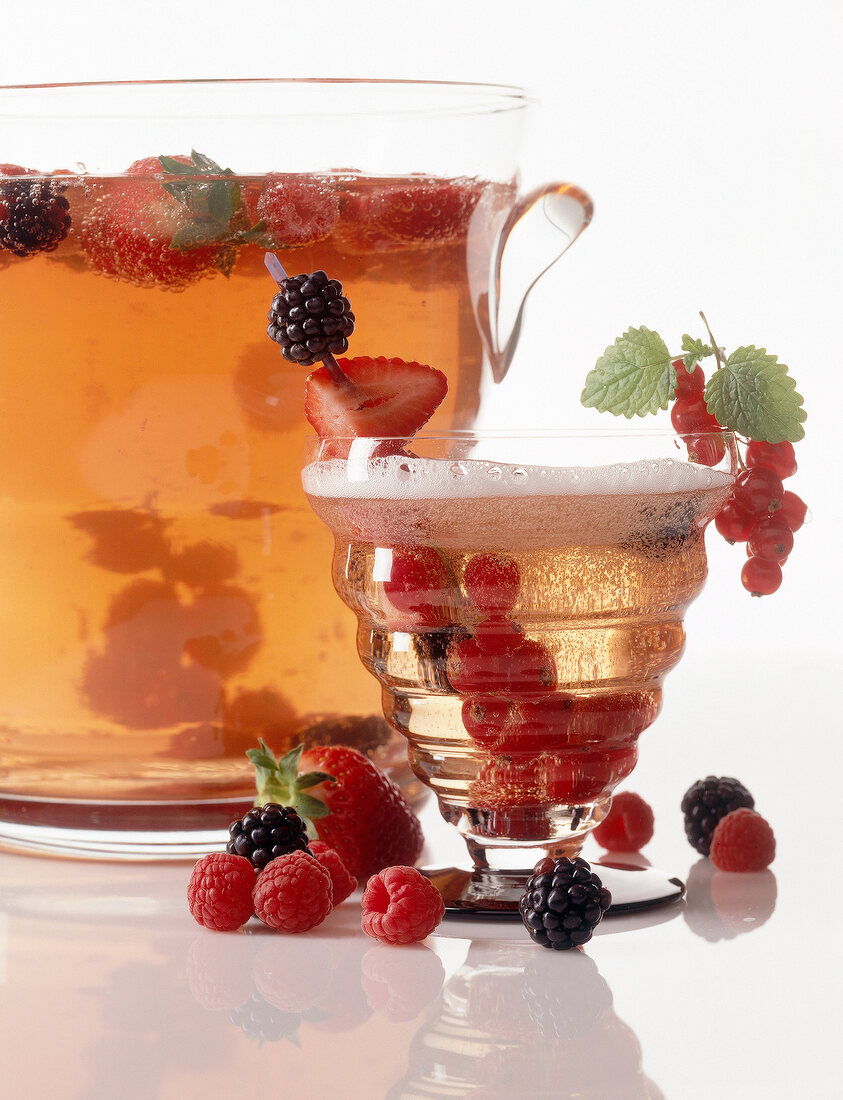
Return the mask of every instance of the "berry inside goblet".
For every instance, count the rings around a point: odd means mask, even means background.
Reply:
[[[696,463],[673,433],[419,433],[411,439],[356,438],[311,442],[302,478],[311,507],[334,533],[333,579],[338,593],[358,617],[358,650],[363,663],[381,682],[385,717],[408,741],[410,766],[437,797],[441,814],[466,840],[466,866],[424,868],[443,893],[448,911],[514,916],[525,881],[539,859],[577,855],[588,833],[608,814],[613,790],[636,766],[639,736],[660,713],[663,679],[679,659],[684,645],[683,616],[706,580],[705,528],[732,492],[734,452],[728,433],[718,432],[719,463]],[[615,908],[632,908],[682,895],[681,882],[651,872],[628,872],[629,886],[610,884]]]

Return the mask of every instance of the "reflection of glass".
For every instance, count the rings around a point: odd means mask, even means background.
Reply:
[[[437,795],[442,814],[464,836],[474,867],[472,879],[453,871],[434,878],[457,909],[513,908],[528,870],[547,853],[574,854],[608,809],[612,790],[636,763],[638,736],[658,715],[663,677],[679,659],[684,644],[683,613],[702,587],[706,573],[704,529],[731,489],[728,449],[719,469],[684,461],[674,436],[529,434],[518,436],[458,433],[416,436],[406,452],[396,440],[331,440],[330,455],[345,445],[347,459],[323,458],[315,441],[302,477],[311,506],[335,534],[334,581],[342,598],[359,616],[359,655],[383,686],[384,713],[409,740],[412,769]]]
[[[465,964],[446,984],[435,1013],[413,1038],[407,1075],[388,1092],[389,1100],[407,1100],[411,1097],[493,1097],[499,1100],[529,1096],[562,1098],[571,1097],[628,1100],[655,1100],[663,1095],[643,1072],[641,1047],[633,1031],[614,1013],[610,989],[592,959],[578,951],[550,957],[533,947],[490,941],[472,943]]]
[[[442,414],[453,427],[473,422],[483,377],[501,376],[509,363],[518,321],[497,308],[500,279],[516,307],[537,273],[503,265],[509,239],[542,231],[541,268],[565,250],[590,218],[590,202],[577,188],[555,183],[518,198],[517,144],[526,102],[518,89],[404,82],[214,82],[1,88],[0,222],[17,199],[38,201],[46,223],[71,221],[64,240],[35,234],[45,247],[0,236],[4,425],[0,456],[4,657],[0,665],[0,724],[4,740],[0,838],[20,845],[131,855],[200,850],[253,789],[244,751],[261,734],[277,752],[299,739],[352,742],[388,766],[399,760],[372,689],[350,652],[353,621],[334,600],[326,573],[314,567],[328,537],[304,505],[298,478],[303,378],[261,333],[271,291],[262,260],[271,247],[292,271],[327,267],[345,282],[357,319],[354,353],[423,359],[447,372],[451,392]],[[218,163],[200,178],[178,170],[193,148]]]

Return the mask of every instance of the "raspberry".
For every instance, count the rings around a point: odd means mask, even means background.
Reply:
[[[256,914],[263,923],[278,931],[296,933],[308,931],[322,922],[333,909],[331,879],[329,873],[313,856],[301,851],[294,851],[274,859],[259,875],[253,891],[253,898]]]
[[[762,816],[747,806],[730,812],[719,821],[712,836],[710,851],[711,862],[720,870],[727,872],[755,872],[765,870],[775,857],[776,843],[772,828]]]
[[[275,247],[288,249],[313,244],[330,236],[338,217],[339,207],[337,195],[328,181],[323,179],[272,174],[264,179],[261,193],[256,205],[256,213],[274,239]]]
[[[749,791],[735,778],[709,776],[692,784],[683,797],[681,807],[685,820],[685,832],[690,844],[702,855],[708,856],[713,832],[720,819],[736,809],[743,807],[754,808],[754,800]]]
[[[210,853],[200,858],[193,868],[187,893],[190,912],[196,921],[206,927],[218,931],[233,931],[245,924],[254,913],[252,893],[255,882],[255,871],[251,863],[243,857],[226,853]]]
[[[342,295],[342,285],[337,279],[329,279],[324,271],[318,270],[308,275],[301,274],[284,280],[281,288],[272,301],[268,316],[267,333],[272,340],[280,345],[282,356],[289,361],[304,366],[312,366],[328,354],[342,355],[348,348],[348,337],[354,332],[355,320],[348,299]]]
[[[254,807],[243,818],[232,823],[229,828],[230,837],[226,851],[248,858],[257,870],[261,870],[272,860],[295,850],[306,851],[308,847],[308,836],[304,824],[295,809],[268,803],[261,807]]]
[[[3,179],[8,175],[24,174],[25,170],[13,165],[2,165],[0,169],[0,249],[5,249],[20,257],[30,256],[43,251],[53,251],[68,234],[71,223],[68,200],[63,193],[65,186],[52,180],[38,179]]]
[[[466,232],[471,215],[480,197],[480,190],[471,179],[443,179],[422,177],[397,184],[384,186],[373,193],[365,207],[366,215],[391,238],[413,245],[441,243],[453,240]]]
[[[362,929],[368,935],[384,943],[405,944],[421,941],[437,927],[444,915],[444,902],[437,888],[416,869],[408,866],[392,866],[369,878],[362,899]]]
[[[332,886],[332,897],[333,907],[337,906],[354,892],[357,887],[357,880],[349,871],[338,852],[322,841],[314,840],[309,843],[309,849],[318,862],[326,869],[330,877]]]
[[[541,946],[556,950],[567,950],[585,943],[591,939],[594,930],[611,904],[611,895],[585,860],[547,857],[536,863],[519,903],[521,918],[532,939]]]
[[[632,792],[622,792],[614,796],[609,814],[593,831],[594,839],[603,847],[610,851],[638,851],[651,840],[654,832],[654,816],[651,806],[640,796]]]

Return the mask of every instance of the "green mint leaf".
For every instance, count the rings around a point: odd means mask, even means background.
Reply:
[[[193,163],[201,172],[214,173],[223,173],[222,167],[209,157],[195,150],[191,150],[191,159]]]
[[[703,359],[714,354],[713,348],[705,344],[700,340],[692,337],[687,334],[683,334],[682,341],[682,349],[687,353],[682,357],[686,370],[691,374],[695,366]]]
[[[785,441],[796,442],[804,437],[802,423],[806,418],[802,396],[796,392],[795,383],[784,364],[779,362],[776,356],[751,346],[738,348],[730,354],[723,368],[714,372],[707,382],[705,393],[706,405],[722,426],[751,439],[776,443]]]
[[[303,773],[298,776],[295,782],[295,791],[302,791],[319,784],[323,782],[334,782],[335,778],[327,773],[316,771]]]
[[[200,169],[168,156],[160,156],[158,159],[162,168],[166,173],[179,176],[196,176],[202,173]]]
[[[237,247],[231,243],[227,243],[222,245],[216,255],[215,262],[215,266],[227,279],[230,275],[237,258]]]
[[[630,329],[605,351],[587,376],[581,399],[583,406],[631,418],[667,409],[676,389],[676,372],[667,346],[658,334],[643,326]]]
[[[170,244],[171,248],[180,251],[187,251],[193,248],[210,243],[209,239],[208,227],[191,221],[177,229],[172,238]]]
[[[227,226],[234,212],[233,189],[231,184],[222,179],[211,184],[209,190],[207,204],[209,216],[215,221]]]

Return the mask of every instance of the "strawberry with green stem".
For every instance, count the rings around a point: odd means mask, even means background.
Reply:
[[[255,766],[258,802],[271,802],[293,807],[304,820],[310,836],[316,837],[336,851],[352,875],[363,880],[389,866],[414,864],[420,855],[423,842],[419,821],[397,786],[363,754],[350,747],[338,745],[317,747],[305,750],[300,745],[278,760],[261,739],[258,748],[248,750],[247,755]]]

